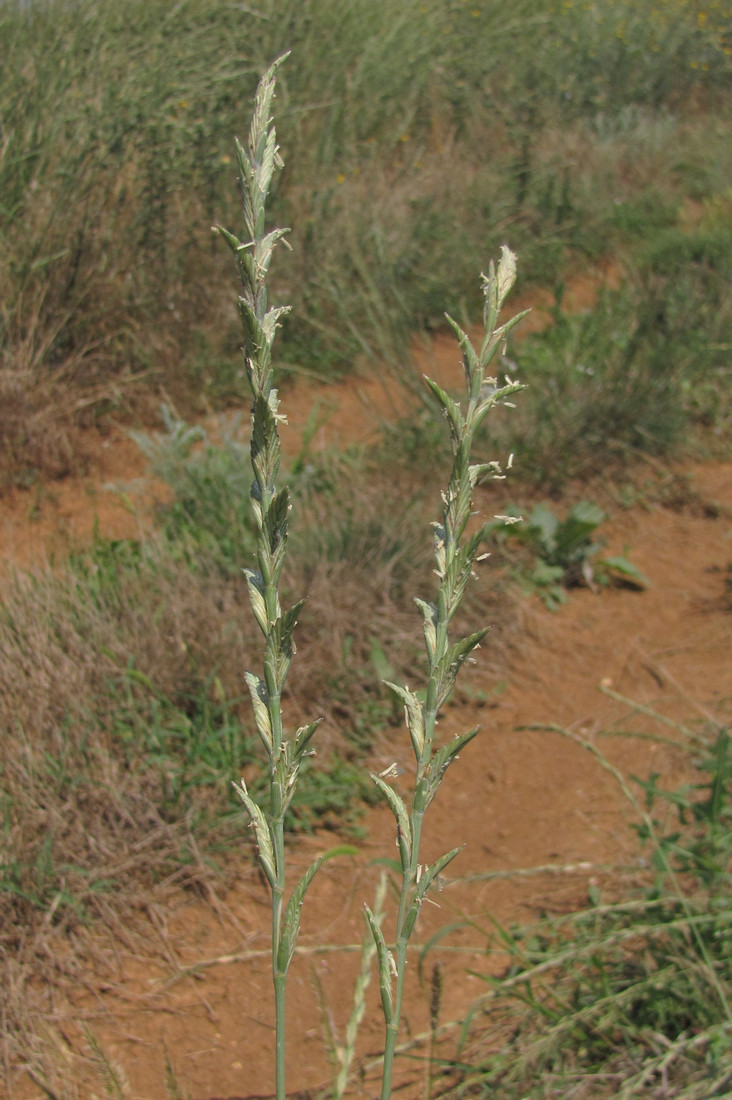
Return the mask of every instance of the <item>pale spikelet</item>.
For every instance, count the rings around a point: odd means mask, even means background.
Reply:
[[[506,297],[512,288],[515,282],[517,274],[517,263],[515,254],[505,245],[501,249],[501,255],[498,266],[497,275],[497,295],[499,307],[502,305]]]

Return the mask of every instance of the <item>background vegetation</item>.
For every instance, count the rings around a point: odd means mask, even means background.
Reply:
[[[326,379],[377,363],[403,378],[411,339],[441,327],[445,309],[459,319],[479,316],[477,273],[506,241],[518,254],[525,298],[548,301],[553,324],[514,346],[504,368],[530,384],[519,411],[498,429],[500,446],[515,450],[518,476],[547,490],[692,444],[708,452],[728,448],[730,417],[732,7],[723,0],[587,0],[264,0],[255,7],[200,0],[35,0],[0,2],[0,492],[77,470],[85,462],[80,429],[120,423],[152,426],[162,395],[173,406],[160,436],[139,436],[154,469],[172,488],[153,539],[94,542],[61,568],[6,584],[0,614],[0,947],[14,995],[5,1025],[22,1033],[22,991],[43,960],[43,922],[83,923],[124,904],[131,891],[169,875],[193,883],[212,873],[233,807],[227,779],[248,764],[253,731],[240,679],[254,637],[239,571],[253,545],[248,505],[248,450],[231,419],[216,447],[194,423],[201,413],[241,404],[245,383],[230,268],[209,226],[238,226],[232,135],[244,136],[256,79],[276,55],[293,50],[277,89],[278,136],[287,164],[272,203],[273,223],[292,226],[293,251],[273,268],[274,298],[294,305],[279,346],[283,385],[302,372]],[[298,521],[293,527],[291,590],[311,593],[290,688],[296,708],[327,715],[332,761],[292,812],[292,827],[344,821],[344,778],[366,793],[357,760],[400,715],[377,683],[408,671],[415,652],[411,598],[430,568],[424,535],[429,466],[447,468],[442,427],[423,411],[373,450],[321,456],[305,448],[290,470]],[[601,269],[611,284],[579,314],[571,309],[566,287],[582,276],[593,286]],[[511,605],[487,585],[480,613],[509,626]]]
[[[275,271],[275,294],[295,307],[281,347],[282,367],[332,377],[364,357],[401,365],[410,334],[479,308],[473,275],[509,238],[525,278],[560,292],[567,275],[609,254],[624,263],[624,291],[586,325],[564,333],[550,355],[564,360],[562,403],[610,336],[613,353],[601,380],[611,400],[630,366],[632,378],[618,397],[632,403],[662,370],[669,405],[692,380],[689,359],[707,375],[719,371],[729,323],[730,190],[729,87],[732,68],[730,13],[723,0],[661,0],[657,3],[466,0],[267,0],[253,8],[196,0],[181,3],[83,0],[4,1],[0,8],[3,65],[0,77],[0,234],[0,390],[5,484],[31,480],[37,472],[62,473],[75,465],[74,425],[128,411],[164,387],[184,414],[239,399],[243,389],[230,278],[209,226],[238,224],[232,137],[243,130],[258,74],[287,47],[295,57],[278,91],[279,134],[288,163],[272,207],[273,222],[292,226],[293,257]],[[680,431],[680,414],[632,431],[619,410],[618,447],[650,436],[658,448]],[[709,391],[689,398],[696,416],[713,417]]]

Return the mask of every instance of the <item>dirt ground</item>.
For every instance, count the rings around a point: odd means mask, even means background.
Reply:
[[[634,815],[611,775],[569,735],[585,738],[627,774],[660,773],[662,786],[671,787],[684,779],[685,756],[675,747],[619,734],[651,728],[619,695],[699,728],[711,718],[728,719],[732,710],[732,615],[728,584],[732,547],[732,462],[685,468],[683,500],[616,509],[603,528],[610,553],[626,553],[651,581],[648,589],[577,590],[557,614],[532,597],[521,605],[521,627],[504,653],[490,654],[490,637],[458,700],[447,710],[440,727],[445,738],[480,723],[482,731],[450,771],[425,820],[424,861],[465,843],[441,891],[423,909],[416,940],[426,946],[420,982],[419,949],[412,952],[404,1022],[405,1049],[396,1065],[401,1097],[425,1096],[430,974],[438,961],[442,969],[441,1054],[455,1053],[460,1021],[488,987],[481,975],[498,972],[505,961],[493,933],[494,923],[527,922],[544,911],[566,910],[584,902],[591,883],[611,892],[614,865],[638,866],[643,857],[630,824]],[[76,932],[74,941],[56,942],[48,967],[74,961],[75,982],[59,983],[45,1039],[57,1049],[58,1082],[74,1083],[81,1100],[106,1095],[78,1054],[81,1022],[124,1069],[135,1100],[162,1100],[168,1094],[203,1100],[266,1097],[273,1093],[273,1031],[268,954],[269,900],[253,862],[243,822],[241,852],[232,854],[226,889],[212,880],[206,898],[164,887],[121,925]],[[299,952],[292,964],[288,1006],[289,1092],[313,1095],[332,1077],[323,1041],[328,1020],[343,1036],[364,932],[363,902],[372,903],[382,860],[395,855],[393,825],[388,809],[371,810],[357,855],[341,855],[326,862],[305,900]],[[93,444],[89,476],[0,500],[4,567],[37,565],[90,538],[94,529],[117,538],[137,533],[162,488],[147,477],[143,458],[122,432]],[[312,390],[290,403],[290,450],[315,398],[323,409],[318,445],[369,437],[377,415],[398,399],[382,383],[365,381],[344,391]],[[378,1096],[379,983],[371,981],[351,1096]],[[316,856],[341,842],[330,833],[299,841],[290,848],[290,883]],[[382,741],[371,766],[380,771],[396,760],[404,770],[396,785],[410,781],[407,731],[394,746]],[[5,1070],[15,1100],[44,1096],[38,1084]],[[454,347],[429,357],[454,366]],[[166,1057],[174,1071],[179,1090],[166,1081]],[[563,733],[526,727],[561,726]]]

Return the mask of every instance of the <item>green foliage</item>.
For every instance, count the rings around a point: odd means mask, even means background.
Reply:
[[[158,789],[156,800],[164,817],[172,821],[193,810],[198,800],[201,811],[223,812],[227,806],[218,795],[254,757],[253,732],[243,728],[237,712],[240,701],[227,699],[221,682],[213,671],[196,691],[182,693],[174,700],[162,694],[151,679],[130,664],[109,686],[109,694],[114,703],[109,732],[128,769],[140,768],[140,762],[150,777],[155,776]],[[197,793],[203,794],[207,788],[214,798],[195,799]],[[229,806],[237,805],[232,797]]]
[[[580,501],[572,507],[563,521],[545,504],[536,505],[527,519],[522,518],[520,509],[513,505],[507,506],[506,515],[512,523],[506,527],[503,520],[492,526],[493,536],[501,543],[514,540],[525,545],[534,557],[533,565],[519,574],[524,582],[537,591],[550,609],[554,610],[567,600],[566,589],[584,584],[592,588],[619,580],[643,588],[648,582],[641,572],[623,556],[597,557],[603,543],[593,541],[594,532],[607,516],[598,506],[590,502]]]
[[[162,410],[165,432],[152,436],[139,432],[129,433],[149,460],[151,472],[169,486],[173,494],[172,500],[160,509],[160,524],[172,556],[182,555],[192,572],[215,568],[228,576],[254,548],[254,533],[248,501],[249,486],[246,471],[250,445],[239,441],[241,417],[237,415],[219,421],[220,442],[213,444],[203,427],[188,425],[163,406]]]
[[[591,311],[571,316],[561,309],[563,287],[558,289],[552,324],[546,331],[529,337],[517,351],[518,365],[532,387],[510,442],[520,460],[518,465],[537,481],[557,490],[571,477],[595,474],[627,462],[637,453],[667,455],[695,424],[707,424],[720,432],[730,417],[728,347],[730,316],[727,263],[709,243],[675,233],[667,235],[663,248],[649,252],[635,284],[604,293]]]
[[[645,781],[635,778],[645,793],[647,810],[650,820],[637,826],[640,838],[653,845],[653,862],[659,874],[653,891],[660,895],[670,871],[691,877],[692,881],[710,890],[725,893],[732,885],[732,749],[728,731],[722,730],[718,735],[709,755],[697,762],[698,771],[710,773],[706,783],[689,784],[673,792],[658,787],[659,773],[654,773]],[[669,830],[669,822],[650,817],[659,802],[662,808],[671,807],[676,814],[678,826]]]
[[[414,599],[423,618],[426,671],[424,690],[419,694],[395,682],[384,681],[402,705],[416,764],[416,773],[408,801],[388,781],[396,767],[371,777],[394,815],[401,880],[393,955],[388,951],[380,927],[368,908],[366,912],[377,953],[385,1035],[381,1098],[387,1100],[391,1096],[394,1059],[399,1030],[408,945],[429,888],[460,851],[457,847],[426,867],[419,863],[423,819],[450,765],[478,731],[478,726],[440,745],[436,732],[439,716],[452,693],[460,670],[487,635],[487,626],[455,639],[455,618],[478,559],[479,547],[486,534],[487,523],[468,535],[474,492],[479,483],[504,476],[498,461],[471,463],[474,438],[490,413],[503,405],[514,407],[511,398],[524,387],[507,377],[502,385],[488,371],[497,352],[525,313],[519,313],[499,325],[499,315],[516,280],[517,267],[515,255],[504,245],[498,265],[491,261],[482,281],[484,298],[482,339],[478,347],[452,318],[447,317],[461,348],[465,390],[459,403],[431,377],[424,380],[449,426],[452,465],[446,490],[442,494],[442,519],[433,523],[433,557],[439,584],[434,600]]]

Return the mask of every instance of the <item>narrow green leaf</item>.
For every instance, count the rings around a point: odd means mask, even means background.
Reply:
[[[431,885],[435,880],[462,850],[465,845],[460,845],[437,859],[434,863],[424,870],[416,886],[415,895],[424,898]]]
[[[498,343],[503,341],[516,325],[526,316],[531,312],[531,307],[517,313],[496,330],[494,335]],[[524,387],[519,385],[512,385],[509,389],[513,392]],[[506,395],[501,394],[501,397]]]
[[[320,856],[321,864],[331,859],[346,855],[351,856],[361,856],[361,848],[351,844],[341,844],[329,849]]]
[[[241,243],[238,238],[223,227],[217,224],[213,229],[213,231],[219,234],[227,244],[233,253],[237,255],[241,247]]]
[[[437,877],[462,849],[462,845],[439,858],[433,865],[423,871],[415,888],[411,903],[406,916],[402,930],[404,937],[409,939],[414,928],[425,896],[427,891]]]
[[[446,320],[457,336],[459,345],[464,357],[464,366],[467,379],[469,386],[479,368],[478,356],[468,335],[450,316],[446,314]]]
[[[396,874],[401,874],[402,869],[400,860],[387,858],[388,857],[377,857],[369,861],[369,866],[377,866],[384,867]]]
[[[428,377],[424,376],[427,385],[442,408],[444,414],[449,421],[452,436],[455,441],[459,441],[465,435],[465,421],[459,405],[454,401],[448,393],[433,380]]]
[[[416,808],[424,812],[436,794],[444,774],[447,769],[466,745],[476,736],[481,727],[477,726],[467,732],[456,736],[449,742],[439,748],[433,757],[426,774],[427,784]]]
[[[489,632],[489,628],[486,627],[465,637],[451,646],[439,662],[435,672],[437,678],[436,711],[441,709],[451,692],[460,669],[472,651],[476,648]]]

